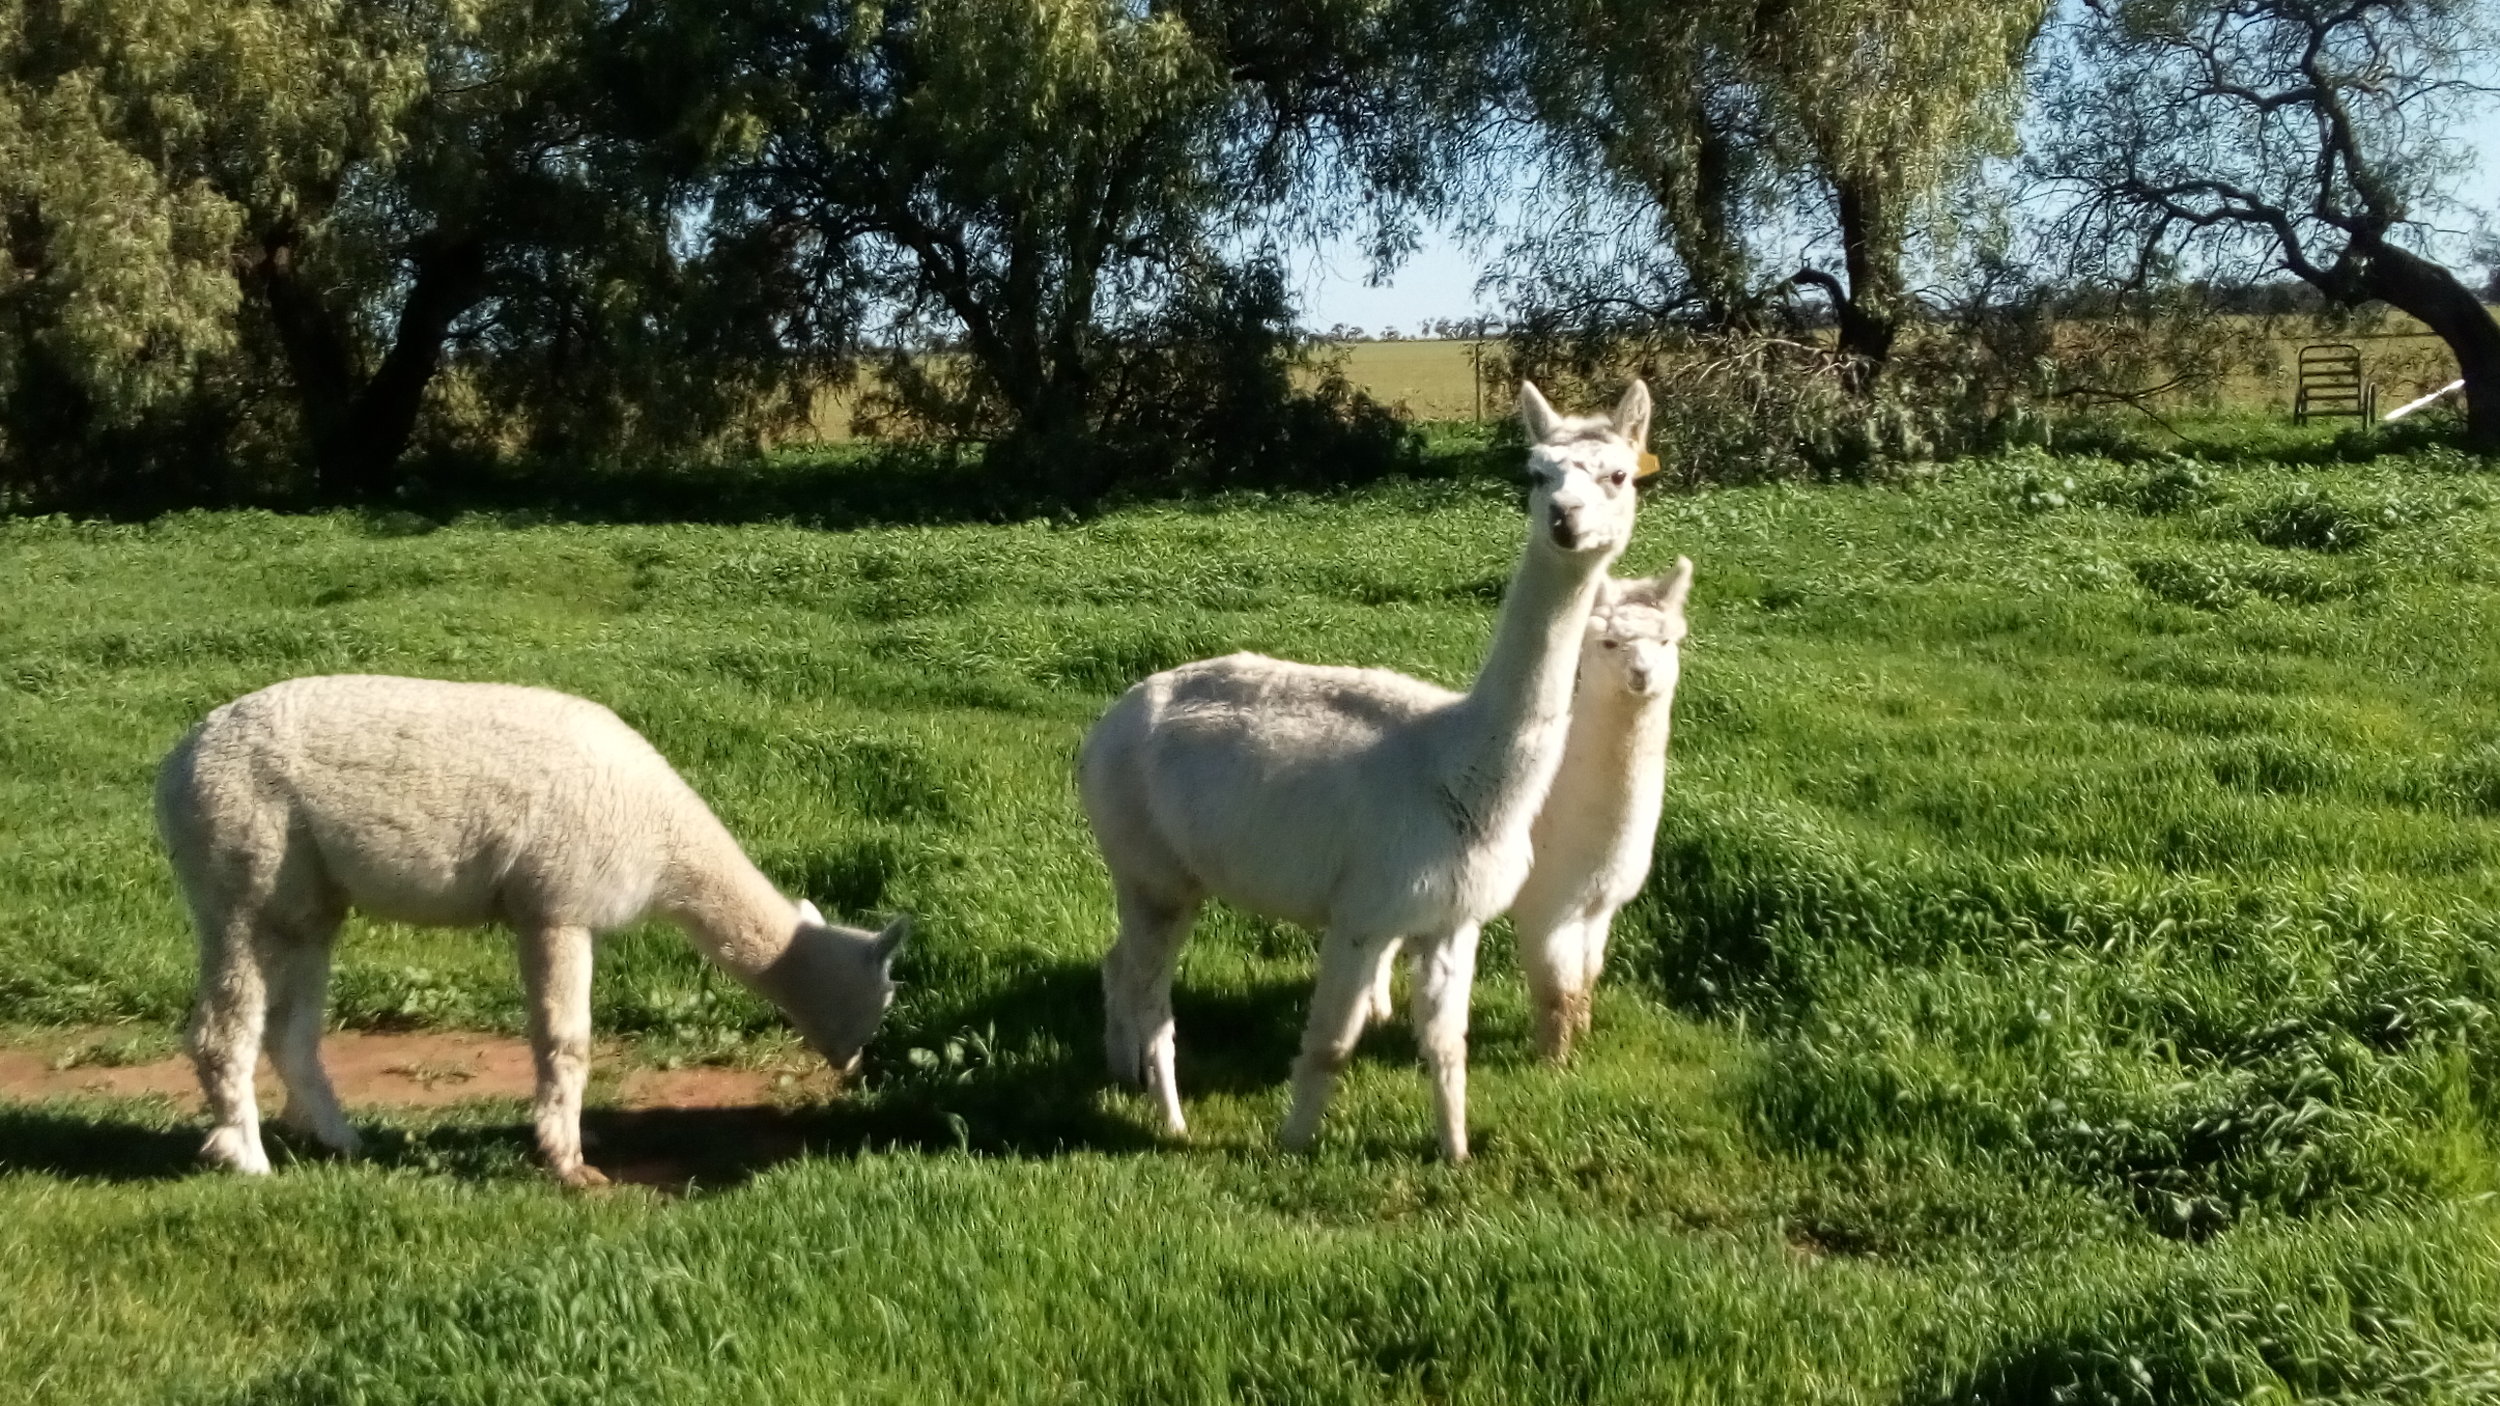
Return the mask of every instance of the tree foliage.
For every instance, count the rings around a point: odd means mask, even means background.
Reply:
[[[1159,398],[1208,409],[1253,385],[1271,388],[1280,404],[1248,422],[1284,424],[1293,315],[1278,280],[1234,251],[1259,214],[1299,187],[1322,140],[1368,151],[1388,182],[1416,179],[1412,153],[1378,137],[1374,111],[1347,95],[1379,42],[1383,6],[1345,2],[1302,10],[1289,43],[1252,7],[1137,8],[1101,0],[955,0],[865,5],[806,1],[756,10],[744,71],[764,140],[723,182],[722,217],[810,272],[818,306],[850,306],[868,323],[879,384],[867,413],[882,424],[989,442],[994,461],[1082,499],[1135,472],[1166,473],[1208,458],[1175,434]],[[1218,383],[1166,382],[1141,396],[1145,369],[1211,368],[1247,353],[1274,362],[1272,371]],[[1209,356],[1173,355],[1172,336],[1204,335]]]
[[[2492,17],[2474,0],[2093,0],[2064,35],[2041,163],[2069,192],[2060,239],[2111,259],[2017,258],[1982,190],[2003,164],[2046,0],[1698,0],[1283,0],[0,0],[0,501],[121,508],[224,498],[377,501],[460,462],[590,465],[757,447],[814,395],[865,370],[862,421],[979,452],[1012,497],[1088,501],[1136,480],[1212,486],[1364,475],[1399,463],[1398,426],[1315,358],[1289,297],[1288,256],[1311,241],[1353,235],[1385,270],[1437,219],[1486,233],[1490,192],[1530,172],[1535,195],[1503,265],[1515,369],[1601,381],[1643,365],[1686,390],[1657,420],[1709,473],[1791,472],[2008,436],[2058,406],[2141,402],[2194,381],[2193,292],[2230,268],[2271,261],[2338,303],[2393,302],[2441,331],[2467,371],[2477,437],[2500,436],[2500,338],[2424,231],[2456,156],[2442,136]]]
[[[683,438],[723,424],[753,379],[716,353],[693,375],[671,374],[698,351],[768,354],[752,328],[744,346],[704,287],[706,264],[677,246],[687,192],[708,155],[709,88],[671,78],[642,13],[582,0],[309,0],[94,0],[6,11],[13,67],[0,102],[0,202],[6,209],[10,279],[0,286],[0,391],[12,404],[0,453],[24,488],[59,497],[77,479],[86,496],[284,490],[290,482],[342,501],[389,493],[432,402],[437,436],[579,452],[640,430]],[[465,426],[444,402],[443,371],[463,367],[477,411]]]
[[[2462,158],[2450,131],[2464,101],[2477,92],[2469,66],[2500,45],[2490,8],[2476,0],[2093,0],[2077,37],[2088,69],[2055,94],[2056,137],[2041,158],[2076,197],[2065,231],[2071,247],[2132,285],[2187,271],[2260,269],[2289,272],[2337,305],[2382,301],[2423,321],[2450,346],[2468,385],[2470,438],[2484,447],[2500,447],[2500,329],[2464,283],[2437,261],[2429,222]]]
[[[2038,0],[1963,0],[1913,7],[1849,0],[1659,6],[1628,0],[1537,0],[1498,8],[1490,26],[1515,68],[1514,101],[1569,162],[1572,176],[1545,184],[1560,200],[1556,233],[1525,242],[1512,286],[1528,319],[1615,336],[1624,324],[1652,320],[1722,333],[1760,327],[1784,286],[1799,281],[1827,292],[1860,389],[1886,357],[1907,304],[1902,249],[1922,208],[1976,158],[2009,142],[2027,54],[2044,16]],[[1840,270],[1786,264],[1799,234],[1823,228],[1838,236]],[[1607,241],[1587,237],[1611,210],[1622,212]]]

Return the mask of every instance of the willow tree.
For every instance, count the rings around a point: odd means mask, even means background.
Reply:
[[[1262,218],[1308,169],[1318,129],[1363,130],[1371,107],[1356,86],[1385,51],[1379,6],[1360,0],[1312,6],[1288,26],[1248,5],[1137,6],[1110,0],[753,0],[728,20],[742,49],[757,141],[754,155],[724,183],[716,215],[748,242],[773,242],[820,283],[820,302],[870,319],[885,350],[881,379],[891,405],[912,423],[991,444],[993,454],[1080,479],[1089,450],[1121,437],[1111,421],[1152,390],[1124,371],[1140,349],[1216,326],[1282,355],[1292,327],[1282,283],[1240,267]]]
[[[1224,73],[1179,20],[1089,0],[934,0],[933,4],[842,4],[797,6],[763,27],[756,56],[765,135],[754,166],[730,187],[757,224],[781,229],[841,283],[841,293],[882,309],[900,350],[959,344],[961,360],[898,357],[889,367],[916,413],[984,438],[1016,431],[1050,439],[1084,424],[1096,365],[1090,353],[1107,305],[1148,295],[1150,283],[1208,251],[1204,212],[1221,201],[1212,158]]]
[[[481,345],[510,356],[521,334],[560,338],[587,330],[564,309],[624,297],[667,271],[681,188],[651,166],[673,114],[638,112],[637,10],[585,0],[423,0],[407,5],[231,0],[194,28],[191,49],[163,98],[168,165],[224,195],[242,216],[233,266],[247,300],[247,328],[267,334],[325,497],[370,498],[391,490],[438,375],[456,348]]]
[[[1576,232],[1605,227],[1601,206],[1626,197],[1644,227],[1629,231],[1625,260],[1640,263],[1646,243],[1661,247],[1671,262],[1645,294],[1585,287],[1564,295],[1563,317],[1611,321],[1610,313],[1725,328],[1748,324],[1759,296],[1756,249],[1746,232],[1769,212],[1775,168],[1760,88],[1748,71],[1742,11],[1733,5],[1646,5],[1624,0],[1556,0],[1494,12],[1490,48],[1516,66],[1509,98],[1567,160],[1539,194],[1555,208],[1559,226]],[[1573,258],[1537,260],[1549,287],[1584,283],[1567,272]]]
[[[1950,0],[1913,6],[1882,0],[1803,0],[1754,6],[1746,37],[1748,67],[1758,78],[1784,165],[1808,174],[1827,193],[1840,241],[1842,278],[1810,265],[1792,277],[1825,289],[1836,307],[1839,350],[1869,375],[1888,358],[1909,302],[1902,266],[1905,241],[1919,206],[1979,155],[2009,147],[2027,59],[2047,12],[2044,0]]]
[[[654,45],[646,8],[582,0],[104,0],[23,7],[0,0],[0,259],[0,395],[8,398],[3,452],[14,462],[86,464],[91,500],[123,463],[153,457],[223,464],[249,455],[309,468],[316,493],[336,501],[391,492],[445,367],[458,356],[501,410],[528,404],[530,425],[599,435],[582,405],[616,408],[630,391],[668,390],[676,405],[718,403],[722,359],[690,354],[676,372],[619,385],[617,367],[653,372],[660,358],[624,356],[625,344],[699,331],[719,350],[723,317],[692,318],[679,220],[720,121],[707,72],[673,44]],[[82,455],[30,452],[35,440]]]
[[[171,179],[154,159],[144,127],[131,116],[146,74],[123,60],[121,35],[86,25],[60,7],[0,0],[0,485],[40,498],[56,497],[103,442],[160,429],[191,395],[205,367],[234,346],[237,292],[226,263],[240,221],[232,205],[198,182]]]
[[[2077,47],[2089,66],[2057,95],[2054,142],[2042,159],[2077,198],[2068,226],[2076,248],[2134,282],[2182,267],[2209,275],[2256,268],[2288,272],[2340,307],[2380,301],[2422,321],[2450,347],[2466,385],[2469,437],[2479,448],[2500,449],[2500,328],[2466,283],[2429,255],[2438,237],[2426,218],[2448,203],[2468,155],[2453,140],[2453,125],[2489,77],[2489,56],[2500,51],[2500,26],[2483,0],[2197,0],[2093,0],[2080,21]]]
[[[1658,5],[1638,0],[1533,0],[1489,7],[1492,50],[1513,68],[1519,107],[1581,171],[1595,198],[1616,197],[1651,215],[1682,286],[1641,311],[1719,330],[1750,326],[1764,303],[1792,280],[1824,288],[1837,308],[1841,350],[1870,371],[1886,359],[1907,304],[1901,257],[1919,207],[1976,157],[2009,142],[2025,64],[2046,8],[2040,0],[1950,0],[1912,7],[1866,0]],[[1839,233],[1841,271],[1780,266],[1784,238],[1819,216]]]

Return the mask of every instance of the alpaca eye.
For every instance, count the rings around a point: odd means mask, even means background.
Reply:
[[[1611,639],[1602,641],[1603,647],[1610,650],[1618,648],[1618,642]]]
[[[1628,476],[1626,471],[1618,470],[1613,472],[1610,478],[1611,484],[1616,487],[1624,486]]]

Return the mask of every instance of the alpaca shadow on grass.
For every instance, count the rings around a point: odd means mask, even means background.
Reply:
[[[1048,1093],[1058,1102],[1089,1104],[1100,1090],[1115,1087],[1104,1050],[1103,1009],[1098,967],[1091,962],[1061,961],[1028,972],[967,1002],[936,1007],[916,1019],[911,1029],[879,1040],[891,1068],[895,1046],[928,1048],[932,1041],[963,1040],[978,1050],[1047,1049],[1048,1075],[1014,1093]],[[1285,1085],[1309,1015],[1311,980],[1300,976],[1262,979],[1218,990],[1195,987],[1184,976],[1172,993],[1177,1038],[1177,1072],[1184,1099],[1195,1093],[1245,1094]],[[1412,1064],[1420,1054],[1403,1016],[1364,1035],[1354,1058]]]
[[[29,1173],[65,1179],[129,1182],[172,1180],[192,1174],[197,1168],[201,1130],[187,1122],[132,1116],[132,1110],[117,1105],[51,1101],[38,1104],[0,1105],[0,1176]]]
[[[1103,1056],[1100,985],[1093,963],[1069,960],[1036,965],[961,998],[909,995],[873,1046],[859,1085],[820,1103],[731,1107],[585,1110],[587,1160],[613,1180],[695,1195],[732,1189],[777,1166],[805,1157],[844,1159],[872,1153],[959,1153],[982,1157],[1044,1159],[1082,1152],[1132,1156],[1167,1146],[1142,1102],[1116,1096]],[[1253,1089],[1282,1083],[1298,1040],[1306,993],[1298,982],[1205,998],[1177,992],[1184,1043],[1183,1088]],[[378,1158],[462,1174],[489,1175],[528,1157],[529,1131],[515,1127],[426,1129]]]
[[[1029,969],[966,999],[914,1001],[875,1043],[867,1076],[856,1091],[815,1106],[701,1109],[593,1110],[584,1116],[592,1163],[617,1179],[681,1189],[722,1190],[797,1156],[850,1157],[872,1152],[917,1151],[1011,1158],[1049,1158],[1080,1152],[1133,1155],[1167,1147],[1144,1102],[1117,1094],[1104,1057],[1098,969],[1088,961],[1055,961]],[[1257,1092],[1286,1082],[1307,1010],[1307,982],[1280,980],[1222,992],[1175,991],[1183,1094]],[[1412,1061],[1414,1045],[1402,1027],[1366,1037],[1361,1057]]]
[[[584,1110],[587,1160],[613,1180],[684,1194],[731,1190],[788,1161],[915,1151],[1009,1158],[1049,1158],[1075,1153],[1139,1154],[1167,1147],[1144,1100],[1116,1093],[1103,1056],[1100,981],[1093,963],[1070,960],[1037,965],[958,1001],[932,997],[908,1001],[873,1046],[860,1085],[820,1103]],[[200,1123],[171,1112],[153,1123],[117,1105],[0,1107],[0,1171],[121,1180],[167,1180],[199,1173]],[[1176,988],[1182,1094],[1255,1093],[1286,1082],[1307,1014],[1308,982],[1281,979],[1215,991]],[[477,1181],[537,1176],[533,1137],[525,1116],[473,1108],[416,1116],[352,1109],[368,1165]],[[1357,1057],[1413,1062],[1414,1044],[1403,1023],[1367,1035]],[[326,1160],[326,1154],[269,1124],[263,1137],[279,1170]]]

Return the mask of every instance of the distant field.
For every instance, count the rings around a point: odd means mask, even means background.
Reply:
[[[1342,355],[1347,378],[1357,387],[1419,422],[1442,422],[1501,417],[1510,413],[1511,392],[1488,382],[1478,394],[1478,366],[1501,356],[1501,341],[1415,339],[1326,344],[1321,355]],[[2454,361],[2444,344],[2408,318],[2390,316],[2379,331],[2328,335],[2318,340],[2350,341],[2362,349],[2365,376],[2378,386],[2383,411],[2454,379]],[[2222,392],[2223,404],[2234,409],[2271,409],[2289,415],[2294,389],[2293,355],[2305,339],[2284,341],[2280,353],[2281,365],[2268,374],[2233,377]],[[851,439],[848,395],[827,395],[819,398],[806,435],[831,443]]]
[[[1481,417],[1496,418],[1512,414],[1514,396],[1498,385],[1486,384],[1478,395],[1479,358],[1496,360],[1505,350],[1499,341],[1416,340],[1335,344],[1323,354],[1342,354],[1347,377],[1356,386],[1417,421],[1463,421]]]
[[[714,1168],[700,1195],[565,1197],[533,1176],[519,1104],[367,1118],[376,1158],[250,1184],[189,1173],[197,1129],[159,1103],[0,1105],[0,1399],[30,1404],[957,1400],[1881,1403],[2488,1401],[2500,1394],[2500,621],[2500,465],[2435,450],[2348,463],[2316,437],[2205,461],[2013,456],[1878,488],[1765,487],[1650,498],[1626,570],[1700,563],[1657,877],[1626,918],[1584,1057],[1560,1072],[1527,1057],[1522,986],[1497,926],[1475,1008],[1475,1165],[1437,1165],[1411,1037],[1371,1036],[1312,1157],[1273,1144],[1312,969],[1309,935],[1233,913],[1209,914],[1183,961],[1177,1000],[1189,1140],[1161,1140],[1142,1100],[1103,1085],[1095,972],[1112,914],[1068,776],[1083,727],[1136,677],[1238,647],[1468,680],[1524,529],[1509,481],[1459,476],[1336,496],[1136,508],[1089,521],[859,530],[200,513],[129,526],[0,522],[0,1025],[136,1059],[167,1048],[191,993],[190,942],[146,818],[154,761],[207,708],[278,677],[353,669],[540,682],[603,699],[652,736],[782,883],[841,914],[918,913],[904,992],[857,1093],[792,1115],[809,1155],[742,1142],[734,1122],[660,1123]],[[640,1058],[769,1067],[793,1053],[776,1019],[663,930],[603,949],[596,1019]],[[355,1029],[516,1029],[518,986],[502,939],[350,923],[335,1013]]]

